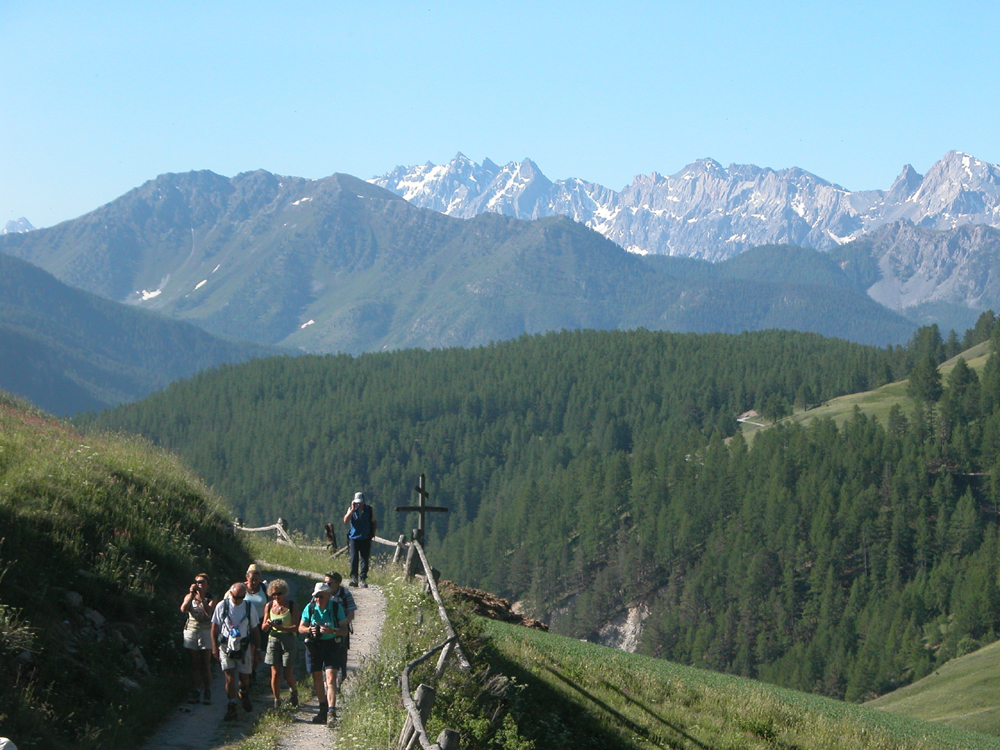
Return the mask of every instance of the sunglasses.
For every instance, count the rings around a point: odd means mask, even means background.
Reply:
[[[198,584],[207,584],[208,582],[204,579],[195,579],[195,583]]]
[[[231,596],[232,601],[237,602],[241,602],[243,601],[245,597],[243,596],[237,597],[233,596],[232,598]]]

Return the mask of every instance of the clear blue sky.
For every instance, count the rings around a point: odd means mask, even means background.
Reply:
[[[49,2],[45,0],[0,0],[0,225],[21,216],[42,227],[86,213],[162,173],[206,168],[227,176],[258,168],[281,174],[318,178],[341,171],[367,179],[401,164],[449,161],[459,150],[479,163],[487,156],[500,164],[530,156],[551,180],[578,177],[620,189],[641,173],[673,174],[698,157],[778,168],[798,166],[852,190],[888,188],[906,162],[922,172],[952,148],[1000,163],[1000,80],[996,65],[1000,15],[995,2],[743,2],[723,3],[633,2],[318,2]]]

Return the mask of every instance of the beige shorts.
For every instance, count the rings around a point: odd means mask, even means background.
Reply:
[[[241,659],[233,659],[227,656],[223,647],[220,647],[220,663],[222,671],[227,671],[235,669],[241,674],[251,674],[253,670],[253,645],[248,645]]]
[[[196,629],[184,629],[183,634],[184,648],[191,650],[212,650],[211,633],[211,628],[200,628]]]

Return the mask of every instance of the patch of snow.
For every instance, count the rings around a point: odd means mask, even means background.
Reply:
[[[626,248],[627,252],[643,256],[649,255],[650,251],[635,245],[633,245]]]
[[[212,274],[214,274],[221,266],[221,264],[219,264],[213,269]]]
[[[311,197],[304,197],[296,201],[289,205],[295,206],[305,202],[311,201],[314,199]]]
[[[200,288],[207,283],[207,279],[203,280],[196,285],[194,289],[196,290]]]
[[[300,326],[300,329],[303,329],[315,323],[315,320],[311,319],[310,320]]]
[[[148,291],[144,289],[140,292],[141,297],[141,301],[146,301],[160,295],[162,293],[162,289],[158,289],[153,291]]]

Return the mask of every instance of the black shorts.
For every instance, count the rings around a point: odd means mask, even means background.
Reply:
[[[343,647],[334,638],[326,640],[316,640],[306,643],[306,671],[311,674],[323,671],[327,669],[341,669]]]

